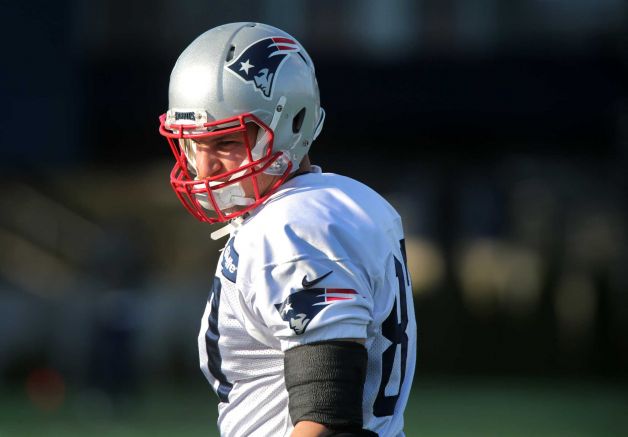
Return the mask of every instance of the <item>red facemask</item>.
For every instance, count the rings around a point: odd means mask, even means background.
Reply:
[[[242,215],[260,205],[287,179],[291,172],[292,164],[281,151],[273,151],[273,131],[254,115],[249,113],[213,122],[202,122],[194,124],[190,121],[177,119],[179,112],[173,121],[169,114],[161,114],[159,131],[162,136],[166,137],[176,160],[170,176],[171,185],[182,204],[199,221],[211,223],[224,222]],[[245,145],[247,157],[239,167],[223,173],[204,178],[198,178],[194,158],[193,142],[212,137],[212,139],[234,134],[240,134]],[[257,178],[262,172],[280,176],[269,188],[261,193]],[[245,123],[255,123],[260,129],[256,144],[251,144]],[[242,184],[252,187],[246,197]]]

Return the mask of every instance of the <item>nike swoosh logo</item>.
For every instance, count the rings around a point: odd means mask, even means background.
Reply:
[[[309,288],[315,285],[325,278],[330,275],[333,271],[329,271],[329,272],[311,281],[307,281],[307,275],[304,276],[302,280],[302,286],[305,288]]]

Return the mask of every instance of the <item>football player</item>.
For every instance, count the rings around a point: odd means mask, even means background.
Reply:
[[[168,111],[160,117],[160,133],[167,138],[176,160],[171,176],[172,187],[186,209],[200,221],[227,224],[212,235],[214,239],[230,234],[217,266],[202,321],[198,341],[201,369],[220,399],[218,427],[222,436],[403,436],[403,417],[413,377],[416,355],[416,327],[410,281],[407,269],[402,222],[396,211],[377,193],[353,179],[329,173],[310,163],[308,150],[322,129],[325,114],[321,106],[313,61],[298,41],[284,31],[259,23],[231,23],[214,28],[200,35],[181,53],[170,75]]]

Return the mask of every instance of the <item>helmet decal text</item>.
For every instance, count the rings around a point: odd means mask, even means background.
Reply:
[[[175,120],[188,120],[195,121],[195,112],[175,112]]]
[[[282,37],[269,37],[257,41],[246,47],[238,57],[224,68],[236,75],[245,82],[250,83],[267,99],[271,99],[275,79],[281,66],[290,53],[295,53],[300,51],[299,46],[293,39]]]

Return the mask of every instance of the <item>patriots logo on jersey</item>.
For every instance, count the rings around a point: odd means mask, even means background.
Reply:
[[[299,52],[299,47],[296,41],[289,38],[281,37],[269,37],[257,41],[248,46],[239,56],[239,57],[225,67],[245,82],[252,82],[256,89],[262,93],[267,100],[271,98],[274,81],[277,74],[281,66],[289,54]]]
[[[303,334],[311,321],[324,307],[335,302],[340,301],[352,300],[356,298],[357,292],[352,289],[326,288],[312,288],[298,291],[290,295],[281,304],[274,304],[283,320],[289,322],[290,327],[298,335]]]

